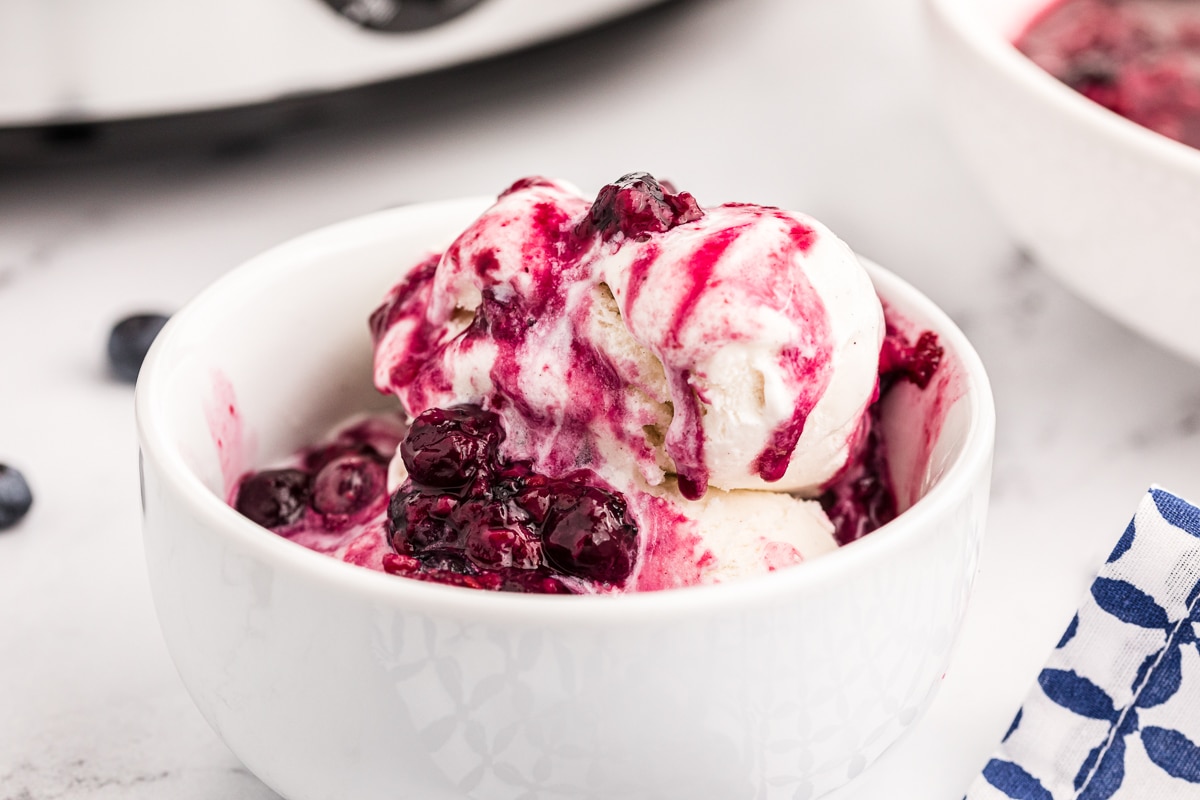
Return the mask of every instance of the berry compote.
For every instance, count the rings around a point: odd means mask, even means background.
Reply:
[[[431,409],[416,417],[399,451],[410,478],[391,496],[388,511],[389,539],[397,555],[384,558],[385,571],[421,579],[482,588],[543,593],[569,593],[580,580],[604,588],[619,588],[632,572],[638,557],[638,532],[621,494],[601,486],[598,477],[582,472],[556,479],[533,471],[529,463],[502,459],[497,451],[504,436],[498,415],[477,406],[463,405],[445,409]]]
[[[1016,46],[1050,74],[1095,102],[1143,126],[1196,148],[1200,148],[1200,2],[1189,0],[1059,0],[1041,12],[1016,40]]]
[[[285,466],[249,473],[243,476],[234,488],[231,504],[241,513],[253,521],[311,549],[335,555],[356,563],[377,562],[378,556],[364,550],[364,544],[379,534],[387,504],[387,476],[390,459],[408,427],[398,415],[383,415],[350,422],[328,441],[302,451]]]

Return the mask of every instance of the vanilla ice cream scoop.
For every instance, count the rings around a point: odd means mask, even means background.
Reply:
[[[602,250],[596,260],[598,277],[611,289],[630,334],[663,364],[674,412],[663,442],[686,497],[699,498],[708,483],[723,490],[764,489],[812,493],[837,473],[847,461],[849,447],[876,386],[884,327],[882,309],[870,280],[850,249],[824,226],[807,216],[777,209],[735,204],[708,209],[700,219],[644,241],[625,240]]]
[[[815,494],[843,468],[875,390],[884,325],[881,306],[868,277],[849,248],[821,224],[802,214],[739,203],[702,210],[690,194],[667,191],[649,176],[636,173],[604,188],[592,204],[566,183],[529,178],[508,189],[443,255],[414,270],[373,317],[377,387],[398,396],[410,414],[463,403],[477,404],[500,414],[506,433],[504,454],[552,475],[588,468],[619,489],[660,486],[674,477],[684,498],[699,499],[710,485],[723,490],[762,489]]]

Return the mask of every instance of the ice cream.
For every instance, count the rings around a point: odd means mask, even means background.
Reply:
[[[553,181],[522,182],[508,191],[451,246],[439,263],[398,287],[376,317],[376,386],[399,397],[409,413],[461,403],[479,403],[500,413],[511,451],[555,472],[585,466],[620,484],[631,471],[655,487],[674,473],[685,496],[696,500],[707,488],[812,492],[841,470],[876,383],[883,326],[881,306],[865,273],[848,247],[814,219],[777,209],[735,203],[701,211],[689,195],[665,193],[649,176],[629,176],[591,205],[572,187]],[[430,298],[414,304],[413,294]]]
[[[395,396],[411,423],[388,469],[386,514],[363,507],[360,520],[322,535],[308,512],[270,528],[350,561],[411,577],[482,588],[579,593],[653,590],[731,580],[796,564],[830,551],[894,515],[882,446],[871,428],[885,334],[884,313],[868,276],[850,249],[818,221],[794,212],[743,203],[701,208],[691,195],[664,187],[648,175],[635,173],[603,188],[593,203],[566,183],[537,178],[515,183],[447,248],[411,269],[372,316],[376,387]],[[941,354],[936,345],[907,349],[892,336],[887,350],[891,373],[926,383]],[[350,496],[375,479],[370,476],[346,484]],[[385,443],[369,459],[374,465],[388,458]]]

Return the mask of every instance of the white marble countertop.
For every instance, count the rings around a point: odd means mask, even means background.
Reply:
[[[229,133],[223,123],[189,132],[178,148],[115,147],[96,157],[59,156],[0,166],[0,460],[23,469],[37,496],[32,512],[18,528],[0,534],[0,800],[155,798],[254,800],[275,796],[237,763],[192,707],[159,637],[143,568],[131,389],[105,377],[103,350],[109,326],[131,310],[176,309],[206,284],[254,253],[311,228],[401,202],[495,192],[527,172],[563,176],[591,190],[625,172],[643,168],[672,179],[706,201],[743,199],[804,209],[823,219],[860,251],[899,273],[940,302],[975,342],[992,376],[999,417],[993,500],[980,574],[959,645],[930,714],[839,798],[957,800],[990,753],[1146,488],[1155,481],[1185,496],[1200,498],[1200,370],[1152,347],[1079,301],[1019,253],[956,160],[939,126],[930,91],[917,0],[693,0],[560,46],[336,104],[323,121],[278,132],[260,148],[209,146]]]

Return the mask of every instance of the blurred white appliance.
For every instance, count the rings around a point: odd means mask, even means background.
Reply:
[[[663,0],[0,0],[0,127],[8,127],[153,116],[266,102],[296,95],[327,91],[418,73],[499,54],[587,28]]]

